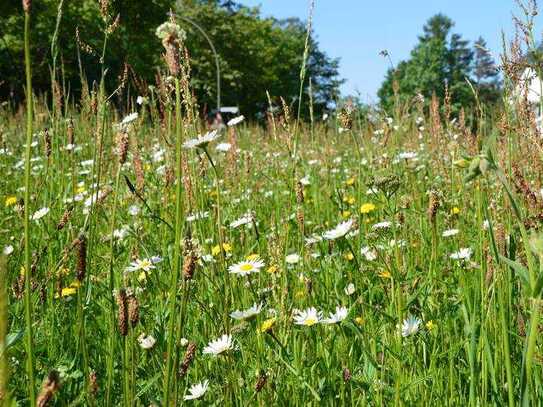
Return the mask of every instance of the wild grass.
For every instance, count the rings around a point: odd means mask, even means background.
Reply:
[[[481,106],[472,125],[447,117],[451,107],[432,100],[432,108],[398,109],[393,117],[380,113],[362,117],[349,103],[327,120],[315,117],[306,125],[285,101],[264,126],[237,120],[214,134],[198,116],[180,38],[169,33],[162,38],[170,74],[136,106],[128,96],[123,107],[113,105],[102,84],[82,96],[80,105],[48,104],[46,96],[31,96],[31,55],[27,54],[27,110],[6,104],[0,111],[2,189],[0,283],[0,395],[6,405],[175,405],[192,402],[207,405],[539,405],[543,399],[540,309],[543,284],[543,239],[539,231],[543,212],[540,143],[530,115],[522,115],[522,105],[507,104],[494,124]],[[106,53],[108,19],[104,17],[104,49]],[[268,94],[270,107],[279,100]]]

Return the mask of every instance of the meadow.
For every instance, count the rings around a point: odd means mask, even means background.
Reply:
[[[190,66],[179,56],[181,40],[170,22],[162,36],[169,73],[144,97],[125,98],[123,106],[114,104],[102,85],[84,90],[77,104],[66,94],[56,98],[33,94],[22,107],[6,104],[0,108],[1,228],[0,295],[0,395],[5,405],[248,405],[539,405],[543,399],[540,308],[543,285],[543,238],[539,232],[543,202],[541,191],[541,140],[525,101],[508,104],[492,119],[482,106],[467,119],[463,112],[452,118],[450,101],[412,99],[409,109],[398,105],[393,113],[362,113],[348,103],[329,116],[300,120],[300,107],[280,103],[269,110],[266,123],[256,124],[239,115],[216,129],[200,117],[190,87]],[[27,55],[27,89],[31,89],[31,55]]]

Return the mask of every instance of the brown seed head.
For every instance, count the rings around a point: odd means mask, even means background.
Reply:
[[[44,407],[49,405],[49,403],[53,398],[60,386],[60,378],[58,372],[52,370],[44,380],[42,386],[41,390],[36,402],[36,407]]]

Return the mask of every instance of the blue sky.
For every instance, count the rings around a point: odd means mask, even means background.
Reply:
[[[340,58],[340,73],[347,81],[342,89],[344,94],[359,92],[365,101],[375,101],[377,92],[389,65],[385,59],[379,56],[379,52],[384,49],[389,51],[394,63],[406,58],[417,41],[417,37],[422,31],[422,27],[428,18],[441,11],[455,21],[454,32],[458,32],[466,39],[473,41],[481,35],[486,39],[489,48],[497,57],[501,49],[501,35],[502,29],[509,37],[513,34],[512,12],[521,15],[513,0],[316,0],[314,27],[321,47],[331,56]],[[296,16],[306,20],[308,12],[308,0],[237,0],[243,4],[249,6],[261,6],[263,15],[281,18]],[[539,29],[541,20],[539,15],[536,21]]]

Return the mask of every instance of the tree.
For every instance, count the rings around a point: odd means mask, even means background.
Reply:
[[[474,52],[469,46],[469,41],[463,39],[461,35],[451,32],[454,24],[449,18],[441,14],[437,14],[428,20],[423,29],[423,34],[419,36],[418,43],[412,51],[408,60],[400,62],[396,68],[392,68],[388,71],[385,79],[378,93],[382,107],[388,110],[392,109],[396,101],[394,93],[394,83],[397,83],[397,95],[400,103],[405,104],[418,94],[422,94],[428,102],[434,94],[443,101],[446,87],[451,98],[453,113],[458,112],[461,107],[469,107],[474,105],[474,95],[467,80],[472,81],[473,70]]]

